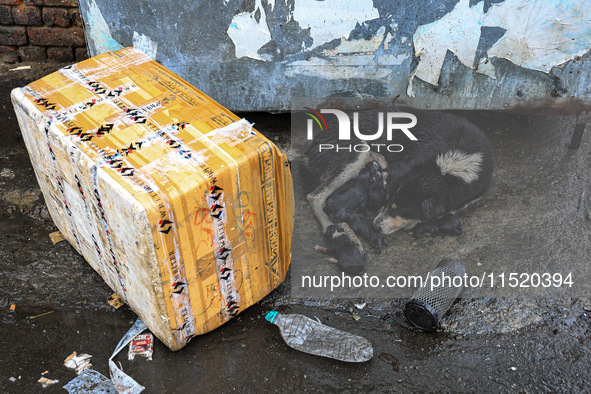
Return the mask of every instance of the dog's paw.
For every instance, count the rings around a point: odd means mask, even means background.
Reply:
[[[378,254],[381,253],[382,249],[387,247],[387,243],[384,235],[378,231],[372,230],[372,232],[367,239],[370,245]]]
[[[436,223],[439,231],[441,235],[449,235],[458,236],[462,234],[463,230],[462,225],[459,219],[452,214],[448,214],[438,219]]]
[[[323,247],[319,245],[316,245],[312,248],[316,251],[319,251],[323,253],[327,253],[327,248],[325,247]]]
[[[444,236],[448,235],[457,236],[461,235],[463,231],[461,223],[458,218],[452,214],[448,214],[432,222],[422,222],[416,225],[409,233],[416,238],[419,238],[423,236]]]
[[[424,236],[433,236],[440,235],[439,229],[435,223],[425,222],[421,222],[416,225],[409,233],[416,238],[420,238]]]

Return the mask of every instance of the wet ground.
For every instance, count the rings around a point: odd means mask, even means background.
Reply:
[[[298,193],[297,236],[294,242],[294,265],[286,283],[260,303],[213,332],[193,339],[186,349],[173,353],[156,340],[152,362],[140,358],[130,362],[121,354],[115,360],[150,393],[286,391],[393,392],[583,392],[588,391],[591,356],[591,303],[583,285],[576,293],[556,292],[534,297],[526,292],[474,294],[455,303],[443,322],[444,331],[434,334],[423,334],[410,329],[401,313],[406,300],[399,294],[354,294],[352,299],[301,297],[291,289],[297,285],[297,268],[313,269],[320,274],[337,274],[322,256],[315,256],[307,245],[318,242],[317,225],[309,214],[302,193]],[[64,367],[63,360],[74,351],[91,354],[93,368],[108,376],[107,358],[136,317],[126,306],[116,311],[105,302],[111,292],[104,282],[65,241],[53,246],[48,234],[56,230],[46,210],[8,97],[11,89],[37,79],[52,70],[46,66],[34,65],[32,71],[0,71],[0,115],[2,127],[0,142],[0,292],[0,393],[65,392],[60,387],[75,377],[75,372]],[[443,257],[455,257],[474,272],[492,268],[533,272],[540,269],[572,269],[583,283],[589,255],[590,220],[584,204],[589,194],[590,139],[585,135],[579,151],[567,151],[575,120],[572,116],[516,116],[468,113],[471,119],[482,126],[493,143],[496,167],[494,184],[485,198],[459,214],[465,229],[463,236],[416,240],[404,233],[391,235],[389,248],[372,259],[367,271],[380,275],[410,266],[425,274]],[[354,365],[304,354],[290,349],[282,340],[277,328],[262,318],[271,309],[314,316],[327,324],[365,337],[373,343],[375,356],[370,362]],[[289,139],[289,115],[242,114],[284,149]],[[400,360],[400,373],[378,358],[384,352]],[[37,381],[46,370],[46,377],[60,382],[43,390]],[[14,322],[7,318],[9,304],[16,304]],[[368,304],[361,310],[353,305],[363,301]]]

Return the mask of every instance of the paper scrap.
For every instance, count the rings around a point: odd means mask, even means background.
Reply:
[[[109,305],[110,305],[116,309],[118,309],[125,304],[124,303],[124,302],[118,294],[115,293],[108,297],[108,301]]]
[[[62,387],[71,394],[89,393],[90,394],[118,394],[113,385],[111,380],[95,370],[87,369],[81,374]]]
[[[59,231],[54,232],[49,234],[51,240],[54,245],[60,242],[65,240],[65,238],[61,232]]]
[[[41,382],[42,387],[45,388],[51,385],[55,384],[59,382],[59,380],[54,380],[43,377],[41,377],[38,381],[40,384]]]

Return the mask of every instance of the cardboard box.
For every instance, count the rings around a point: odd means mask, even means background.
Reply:
[[[179,350],[193,337],[216,328],[264,297],[284,280],[289,265],[293,217],[293,194],[291,176],[286,156],[251,126],[167,69],[132,48],[103,54],[60,70],[25,87],[13,90],[12,99],[37,178],[54,222],[67,239],[117,293],[141,318],[156,336],[172,350]]]

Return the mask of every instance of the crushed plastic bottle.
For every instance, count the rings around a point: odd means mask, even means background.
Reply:
[[[365,338],[327,326],[317,321],[300,314],[281,314],[276,311],[271,311],[264,317],[267,321],[278,326],[281,334],[286,343],[291,347],[297,350],[307,353],[326,357],[347,362],[365,362],[370,360],[373,356],[373,349],[371,343]]]

